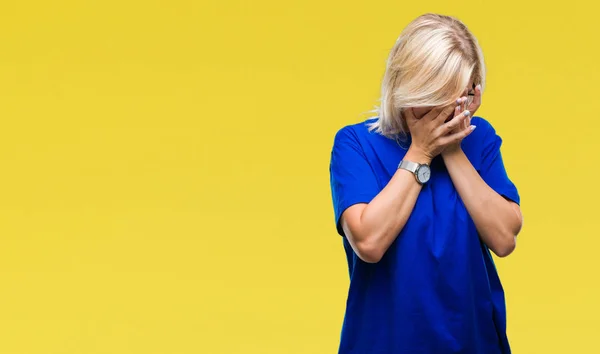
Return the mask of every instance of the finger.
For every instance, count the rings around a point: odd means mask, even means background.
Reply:
[[[452,116],[456,106],[456,103],[453,103],[441,108],[441,111],[435,116],[432,117],[432,120],[440,125],[445,122],[447,118]]]
[[[443,145],[447,145],[456,143],[462,140],[472,133],[473,131],[476,127],[475,125],[470,125],[470,126],[457,132],[457,133],[452,134],[441,139],[440,142]]]
[[[475,88],[475,93],[473,101],[473,103],[477,105],[477,106],[481,105],[482,101],[482,88],[481,84],[478,84]]]
[[[473,112],[474,112],[481,106],[482,98],[482,91],[481,84],[479,84],[475,87],[474,91],[475,91],[472,102],[471,103],[468,108],[469,109]]]
[[[470,113],[465,121],[465,128],[469,127],[470,125],[471,127],[471,119],[473,116],[473,112],[469,110]]]
[[[459,97],[456,101],[456,105],[458,106],[459,110],[459,112],[461,112],[465,109],[461,109],[463,108],[463,102],[464,96]]]
[[[466,106],[466,99],[465,97],[461,97],[461,103],[460,108],[461,114],[464,113],[465,109],[466,109],[465,104]],[[459,128],[461,130],[467,127],[465,125],[465,119],[461,120]]]
[[[462,96],[464,97],[459,98],[458,101],[459,104],[457,108],[457,112],[455,112],[455,116],[457,116],[462,113],[466,110],[466,106],[465,102],[467,101],[466,97]],[[462,120],[460,126],[459,124],[459,129],[463,129],[467,127],[465,121],[466,120]]]
[[[462,112],[465,113],[465,118],[463,121],[462,129],[466,129],[470,125],[470,121],[469,120],[472,115],[472,111],[468,110],[467,105],[468,101],[468,97],[464,97],[463,110]]]
[[[460,108],[460,106],[458,104],[459,101],[457,99],[457,104],[454,109],[453,113],[445,119],[444,123],[446,123],[453,119],[453,118],[457,116],[461,113]]]
[[[466,129],[465,122],[466,118],[470,115],[470,111],[465,111],[457,115],[451,120],[439,128],[442,130],[442,135],[444,135],[448,134],[452,132],[456,129],[460,131]]]
[[[430,111],[423,116],[423,119],[425,119],[429,121],[433,120],[437,117],[438,117],[440,113],[444,110],[445,107],[443,106],[436,106],[438,107],[433,107]]]
[[[462,112],[461,110],[461,106],[459,105],[457,105],[454,111],[454,115],[453,118],[451,119],[448,120],[448,122],[452,120],[454,117],[458,117],[461,113]]]
[[[462,114],[464,115],[464,120],[463,118],[460,124],[459,129],[460,130],[462,130],[467,128],[467,121],[470,114],[469,114],[470,112],[463,110]],[[465,113],[466,111],[466,115]]]

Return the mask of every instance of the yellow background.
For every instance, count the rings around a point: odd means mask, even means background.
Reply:
[[[507,293],[509,336],[515,353],[600,353],[600,289],[596,254],[600,245],[597,180],[599,143],[597,12],[594,2],[491,1],[449,2],[370,1],[366,2],[297,0],[291,1],[2,1],[0,12],[0,354],[97,353],[335,353],[337,348],[349,279],[341,242],[335,232],[328,180],[329,155],[334,133],[343,125],[360,121],[376,103],[386,55],[403,27],[416,16],[429,11],[455,15],[466,22],[482,43],[489,70],[488,87],[479,114],[491,121],[505,140],[504,153],[507,169],[521,191],[525,224],[516,253],[497,262]]]

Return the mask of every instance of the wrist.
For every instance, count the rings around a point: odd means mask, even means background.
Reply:
[[[419,148],[413,145],[412,144],[403,159],[421,164],[425,164],[430,165],[432,160],[432,159],[429,155]]]
[[[454,147],[449,147],[443,150],[441,154],[444,159],[451,158],[458,156],[459,156],[464,153],[461,146],[459,145],[458,145]]]

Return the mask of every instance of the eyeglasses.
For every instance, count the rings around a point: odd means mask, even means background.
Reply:
[[[469,107],[473,101],[474,100],[475,92],[475,87],[477,86],[473,82],[472,89],[467,92],[467,98],[466,107]]]

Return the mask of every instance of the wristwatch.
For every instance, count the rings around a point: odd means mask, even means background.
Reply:
[[[428,164],[421,164],[414,162],[403,160],[398,165],[398,169],[404,169],[413,173],[415,176],[418,183],[423,184],[428,182],[430,178],[431,174],[431,170]]]

